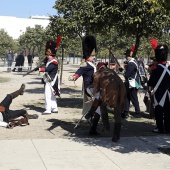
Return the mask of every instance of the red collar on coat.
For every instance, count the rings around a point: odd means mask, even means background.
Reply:
[[[166,65],[166,61],[161,61],[157,63],[152,66],[151,65],[151,70],[155,70],[156,69],[158,64],[161,64]]]

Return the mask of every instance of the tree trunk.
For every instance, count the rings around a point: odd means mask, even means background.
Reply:
[[[135,49],[133,53],[133,57],[136,58],[136,55],[139,47],[140,41],[141,36],[142,38],[142,32],[143,30],[141,26],[137,31],[136,36],[135,45]]]

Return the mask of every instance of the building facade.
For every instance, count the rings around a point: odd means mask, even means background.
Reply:
[[[28,18],[18,18],[11,16],[0,16],[0,29],[4,29],[8,34],[10,36],[14,39],[18,39],[21,34],[25,33],[27,27],[29,27],[34,28],[36,24],[37,25],[41,25],[44,29],[48,26],[49,22],[49,17],[45,16],[31,16]]]

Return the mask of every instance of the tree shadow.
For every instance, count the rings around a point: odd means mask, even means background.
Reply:
[[[64,120],[54,119],[47,119],[49,120],[45,120],[52,123],[52,125],[46,130],[51,131],[53,130],[59,126],[63,129],[67,131],[68,133],[65,135],[63,136],[76,137],[87,137],[88,133],[88,124],[83,120],[81,123],[81,129],[76,129],[74,128],[76,124],[76,120],[75,122],[69,122]]]
[[[141,112],[141,117],[147,119],[151,119],[149,113],[145,112]],[[129,116],[133,118],[136,118],[137,116],[135,112],[131,111],[129,111]]]
[[[57,98],[57,103],[60,108],[69,108],[74,109],[74,108],[78,109],[82,109],[83,105],[83,99],[81,98],[72,98],[74,99],[68,98]],[[38,102],[34,104],[30,105],[29,104],[25,105],[23,105],[24,107],[29,108],[32,110],[39,111],[37,112],[42,112],[44,109],[44,99],[42,99],[42,102]],[[40,90],[42,89],[36,89],[35,91],[31,89],[30,93],[36,93],[34,94],[44,93]],[[26,91],[29,92],[29,90]]]
[[[61,90],[60,88],[61,94],[66,94],[77,95],[81,95],[82,93],[82,91],[81,90],[77,90],[72,88],[67,88],[69,87],[65,88],[61,88]]]
[[[38,84],[42,85],[43,88],[43,84],[42,84],[40,80],[40,82],[36,81],[32,81],[27,83],[28,84]]]
[[[122,129],[121,136],[126,137],[132,137],[136,136],[134,137],[145,136],[155,136],[156,134],[151,131],[155,128],[155,123],[152,123],[147,121],[143,121],[141,117],[141,121],[140,121],[135,118],[131,118],[130,120],[123,119],[122,122]]]
[[[59,107],[68,108],[76,108],[81,109],[83,106],[83,99],[81,98],[58,98],[57,101],[57,103]]]
[[[31,110],[35,110],[37,112],[42,113],[44,110],[44,108],[39,106],[31,105],[27,104],[29,105],[22,105],[26,108],[29,108]],[[39,104],[43,104],[44,105],[43,103],[39,103]]]
[[[156,138],[161,135],[156,134],[154,135],[148,130],[154,125],[150,125],[146,122],[137,122],[124,120],[122,123],[122,129],[120,138],[119,142],[115,143],[111,141],[113,130],[113,122],[111,125],[111,132],[104,136],[105,132],[100,132],[99,130],[100,135],[96,136],[89,136],[88,132],[89,130],[89,126],[86,121],[83,120],[80,125],[79,128],[75,129],[75,125],[78,120],[75,121],[75,123],[64,120],[53,119],[49,119],[45,121],[47,121],[52,123],[52,125],[47,129],[46,130],[50,131],[52,133],[51,131],[58,127],[60,127],[66,131],[69,132],[63,135],[69,137],[69,139],[79,143],[84,143],[85,145],[89,145],[106,148],[115,152],[126,153],[137,152],[146,153],[150,153],[155,154],[159,153],[159,150],[157,150],[153,149],[153,146],[147,144],[147,141],[145,141],[145,137],[148,135],[150,137],[156,137]],[[168,145],[169,143],[169,138],[163,135],[161,136],[165,138],[164,144]],[[98,126],[101,126],[101,122],[100,122]],[[126,137],[124,138],[121,137]]]
[[[28,89],[27,89],[24,91],[28,93],[39,94],[44,93],[44,88],[42,86],[42,88]]]
[[[62,94],[69,94],[73,97],[71,98],[69,99],[71,100],[76,97],[81,97],[82,99],[82,91],[81,90],[77,90],[72,88],[62,88],[60,89],[61,93],[61,98],[62,96]],[[32,82],[28,82],[28,84],[38,84],[42,87],[41,88],[29,89],[24,90],[29,93],[37,93],[35,94],[39,93],[43,93],[42,92],[44,93],[44,84],[42,84],[40,80],[40,82],[34,81],[30,81]]]

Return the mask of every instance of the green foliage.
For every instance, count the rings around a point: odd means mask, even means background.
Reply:
[[[62,40],[59,48],[57,52],[58,57],[62,55],[62,49],[64,49],[64,54],[66,57],[70,53],[78,55],[82,55],[82,50],[81,43],[82,37],[88,34],[92,34],[97,37],[98,47],[98,57],[104,58],[109,56],[109,49],[118,57],[121,57],[125,50],[133,45],[137,46],[135,53],[139,56],[148,56],[153,54],[149,51],[152,51],[149,41],[151,37],[155,37],[161,42],[170,44],[169,35],[169,28],[170,30],[169,20],[170,16],[169,12],[170,6],[169,0],[85,0],[87,1],[81,0],[76,1],[74,0],[56,0],[54,7],[57,11],[56,15],[50,17],[50,24],[45,30],[39,25],[37,25],[33,28],[28,27],[25,33],[19,37],[19,39],[15,41],[3,30],[0,31],[0,55],[6,54],[7,50],[10,49],[17,52],[24,51],[28,48],[31,54],[39,56],[41,61],[44,57],[44,51],[46,41],[50,39],[55,41],[58,35],[62,35]]]
[[[7,32],[3,29],[0,29],[0,53],[1,59],[3,57],[7,57],[5,56],[8,51],[11,50],[13,51],[13,47],[12,49],[13,45],[14,41],[13,41],[12,37],[9,36]]]
[[[134,44],[136,47],[135,55],[141,43],[142,38],[146,38],[149,43],[150,38],[154,36],[158,38],[163,35],[163,30],[169,30],[169,16],[168,9],[166,6],[168,2],[167,0],[106,0],[81,0],[77,1],[71,0],[57,0],[54,7],[57,11],[57,15],[51,17],[50,22],[49,30],[54,33],[62,35],[63,39],[62,45],[66,48],[71,46],[68,45],[71,39],[76,39],[76,37],[81,37],[87,34],[93,34],[97,37],[99,50],[99,56],[104,56],[108,53],[107,49],[117,50],[121,50],[119,54],[122,54],[122,48],[130,48]],[[74,48],[74,46],[70,47]]]
[[[44,52],[43,54],[42,49],[44,49],[46,40],[45,35],[45,31],[42,26],[38,25],[35,25],[35,28],[26,27],[28,28],[26,28],[26,32],[19,37],[20,51],[26,51],[24,50],[28,49],[32,55],[44,56]]]

